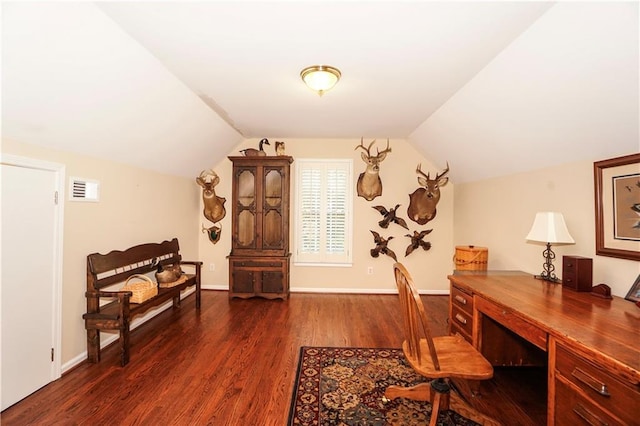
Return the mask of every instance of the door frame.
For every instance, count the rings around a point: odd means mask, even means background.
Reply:
[[[54,235],[54,250],[53,257],[54,271],[52,279],[53,286],[52,299],[53,307],[51,320],[53,339],[54,359],[52,363],[50,382],[61,377],[62,353],[62,293],[63,271],[63,233],[64,229],[65,177],[66,168],[63,164],[9,154],[0,153],[0,164],[4,165],[49,171],[53,172],[55,177],[55,186],[57,193],[57,208],[55,212]]]

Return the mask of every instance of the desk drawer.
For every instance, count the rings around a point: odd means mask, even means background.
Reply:
[[[588,398],[592,400],[598,405],[619,417],[628,424],[640,424],[636,411],[640,403],[640,389],[630,383],[626,383],[605,369],[591,362],[586,358],[575,353],[561,344],[557,344],[556,355],[556,372],[578,389]]]
[[[467,336],[472,336],[472,328],[473,324],[472,317],[455,305],[452,308],[452,316],[450,320],[452,325],[462,330],[463,334]]]
[[[492,318],[494,320],[527,340],[539,348],[545,351],[547,350],[547,333],[534,325],[515,315],[513,311],[505,307],[501,307],[489,302],[481,297],[475,296],[474,301],[476,309]]]
[[[452,305],[467,313],[469,316],[473,316],[473,296],[465,292],[452,284],[451,289],[451,301]]]
[[[602,426],[609,425],[638,424],[622,421],[597,405],[577,391],[569,384],[561,380],[556,380],[556,395],[554,411],[555,413],[555,424],[559,426],[566,425],[593,425]]]

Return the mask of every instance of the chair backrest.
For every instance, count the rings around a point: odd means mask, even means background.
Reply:
[[[427,320],[427,315],[423,303],[410,275],[404,266],[398,262],[393,265],[396,284],[398,289],[401,307],[405,328],[405,341],[411,357],[417,360],[421,359],[421,355],[420,339],[426,340],[428,346],[431,359],[435,370],[439,371],[440,367],[437,355]]]

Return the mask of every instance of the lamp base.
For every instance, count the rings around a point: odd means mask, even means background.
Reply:
[[[550,277],[544,274],[544,272],[540,275],[535,275],[534,278],[537,279],[547,281],[553,283],[561,283],[562,281],[556,277]]]
[[[542,252],[545,259],[545,263],[543,265],[543,270],[541,274],[534,276],[537,279],[539,279],[554,283],[559,283],[562,281],[556,277],[555,272],[555,266],[553,265],[553,261],[555,258],[555,253],[552,251],[550,243],[546,243],[546,249]]]

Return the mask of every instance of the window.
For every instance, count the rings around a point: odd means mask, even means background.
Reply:
[[[338,160],[296,159],[296,184],[297,192],[296,197],[295,262],[299,264],[351,264],[351,258],[352,160]]]

